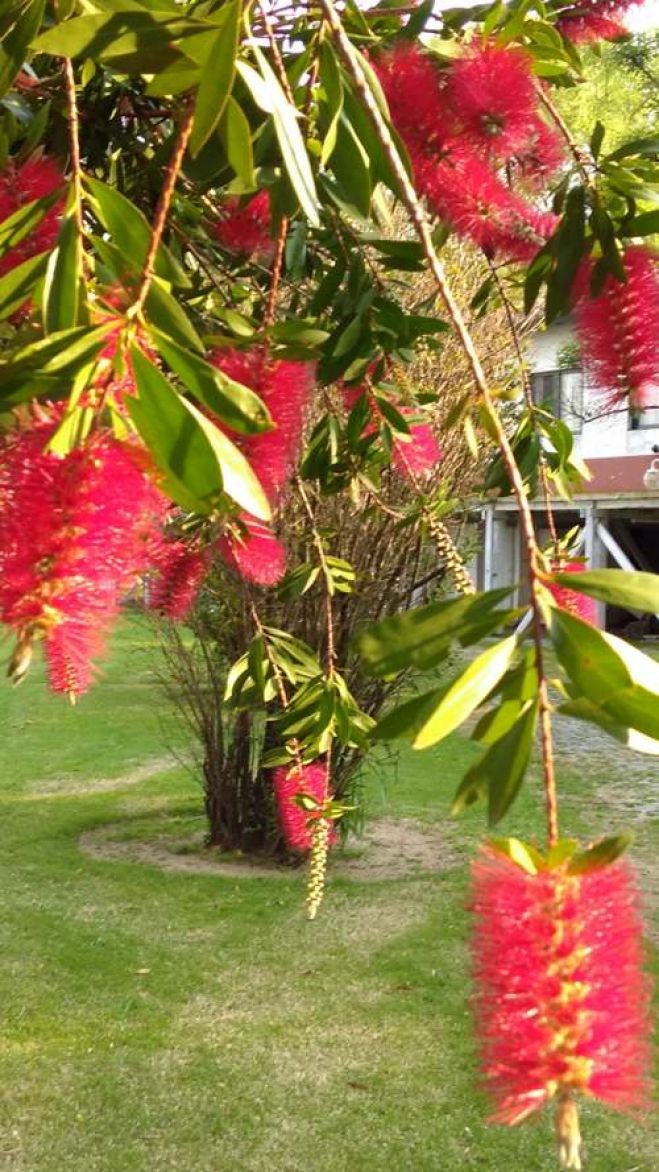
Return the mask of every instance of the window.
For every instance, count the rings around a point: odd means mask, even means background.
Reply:
[[[637,430],[645,428],[659,428],[659,385],[655,389],[655,393],[648,396],[649,401],[649,405],[637,413],[629,412],[629,430]]]
[[[584,380],[581,370],[554,370],[543,372],[536,372],[531,377],[533,398],[536,403],[545,407],[557,417],[564,420],[574,433],[582,431],[584,403]]]

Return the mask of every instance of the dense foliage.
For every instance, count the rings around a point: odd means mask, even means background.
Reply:
[[[22,678],[37,639],[43,644],[52,688],[77,698],[91,683],[91,663],[127,589],[149,573],[151,603],[174,620],[185,617],[213,563],[235,577],[246,639],[222,697],[241,736],[250,710],[268,716],[264,765],[273,767],[283,830],[293,848],[311,852],[310,915],[317,909],[333,820],[344,812],[332,789],[337,753],[364,750],[372,737],[409,737],[418,750],[435,743],[484,706],[473,735],[484,750],[455,795],[455,809],[484,797],[491,825],[507,812],[524,778],[539,726],[547,807],[548,855],[503,839],[494,849],[527,874],[548,873],[559,890],[554,921],[567,931],[572,877],[608,868],[626,844],[618,835],[582,853],[560,841],[543,639],[547,630],[561,667],[561,709],[625,739],[633,729],[653,749],[659,739],[658,669],[652,661],[564,606],[568,548],[539,549],[527,494],[570,496],[583,473],[566,424],[532,402],[520,341],[521,319],[542,305],[546,322],[574,312],[585,364],[596,374],[607,404],[647,408],[659,380],[657,259],[648,241],[657,230],[658,139],[648,136],[608,148],[605,122],[595,122],[587,146],[574,138],[553,97],[582,78],[581,46],[620,36],[628,0],[514,0],[435,14],[433,4],[336,8],[333,0],[276,9],[229,0],[15,0],[0,17],[0,266],[2,453],[0,489],[0,618],[17,636],[9,674]],[[345,674],[350,655],[377,681],[439,666],[457,644],[465,649],[522,619],[505,590],[477,593],[445,520],[476,505],[474,483],[456,506],[442,481],[443,456],[458,435],[472,453],[488,451],[484,491],[514,494],[527,557],[530,622],[486,647],[455,678],[391,710],[376,724],[354,696]],[[379,513],[416,533],[444,566],[453,592],[418,608],[403,579],[399,612],[361,630],[349,649],[335,639],[337,600],[352,592],[357,571],[321,520],[328,501],[354,525]],[[598,1086],[592,1066],[566,1057],[575,1047],[560,1008],[581,998],[578,969],[567,966],[553,995],[535,999],[560,1064],[535,1063],[534,1105],[558,1095],[565,1166],[581,1167],[571,1093]],[[659,611],[659,588],[653,575],[588,570],[579,576],[580,593],[640,610]],[[278,586],[283,600],[307,595],[324,618],[319,645],[264,620],[263,591]],[[508,353],[493,382],[479,355],[470,325],[504,320]],[[481,268],[479,288],[462,307],[447,274],[456,238]],[[434,383],[417,380],[418,361],[436,365],[457,391],[439,421]],[[290,494],[295,494],[305,536],[282,541]],[[600,990],[593,1002],[603,1031],[612,1003]],[[604,882],[602,900],[613,899],[620,884]],[[301,564],[286,564],[293,549],[307,550]]]

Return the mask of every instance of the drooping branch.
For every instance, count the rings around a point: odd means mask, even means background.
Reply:
[[[166,170],[164,182],[156,208],[153,227],[143,267],[140,285],[136,299],[130,310],[130,316],[138,316],[144,308],[154,274],[157,254],[165,229],[176,185],[192,130],[194,118],[194,106],[191,102],[181,123],[172,155]]]
[[[475,346],[434,245],[429,222],[350,40],[345,32],[339,13],[332,0],[319,0],[339,53],[399,186],[399,193],[415,229],[434,280],[465,354],[480,399],[488,413],[520,513],[521,525],[527,557],[528,575],[533,622],[533,635],[538,682],[538,697],[549,844],[553,845],[558,839],[558,814],[549,700],[543,653],[543,621],[537,544],[532,516],[523,479],[502,421],[499,415]]]

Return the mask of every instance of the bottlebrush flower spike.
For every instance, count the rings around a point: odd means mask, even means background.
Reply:
[[[155,573],[149,585],[148,598],[148,608],[173,621],[182,621],[192,609],[208,570],[209,558],[207,551],[181,540],[163,540],[152,555],[151,563]]]
[[[549,582],[545,585],[558,606],[586,622],[590,623],[594,626],[598,626],[598,610],[596,600],[566,586]],[[585,567],[582,562],[569,562],[565,563],[553,562],[551,568],[565,573],[577,574],[584,571]]]
[[[312,848],[312,835],[314,823],[319,820],[319,813],[315,810],[305,810],[294,799],[304,793],[315,801],[320,809],[330,796],[327,787],[327,768],[324,762],[314,762],[306,765],[281,766],[273,770],[273,784],[282,832],[287,846],[291,851],[306,852]]]
[[[229,200],[224,204],[225,215],[214,227],[214,233],[220,244],[228,250],[248,254],[257,254],[266,260],[274,252],[274,243],[271,233],[271,222],[270,199],[268,192],[263,189],[242,207],[238,199]]]
[[[515,154],[513,160],[515,171],[522,183],[531,190],[542,188],[552,177],[566,160],[567,148],[562,138],[538,116],[534,116],[531,123],[529,137]]]
[[[633,246],[626,249],[623,258],[627,279],[624,283],[608,274],[601,292],[594,298],[590,297],[589,290],[592,262],[585,261],[578,276],[575,318],[585,366],[595,389],[603,393],[612,408],[628,399],[632,410],[658,403],[659,390],[659,273],[657,256],[644,246]]]
[[[421,149],[430,153],[443,152],[451,139],[451,132],[444,94],[444,80],[439,70],[433,63],[429,55],[425,54],[412,42],[398,44],[392,51],[380,55],[374,66],[388,103],[393,124],[410,149]]]
[[[557,27],[564,36],[575,44],[592,42],[600,40],[614,40],[627,35],[628,31],[620,21],[628,14],[629,10],[637,0],[580,0],[569,5],[557,21]]]
[[[218,551],[226,563],[236,570],[242,577],[263,587],[270,587],[276,585],[284,575],[286,567],[286,550],[267,525],[246,513],[241,513],[239,520],[242,527],[229,530],[217,543]]]
[[[414,159],[415,173],[419,189],[426,197],[433,211],[459,234],[472,240],[490,258],[497,256],[507,260],[529,260],[543,244],[559,221],[553,215],[539,212],[504,186],[488,165],[464,150],[438,164],[428,159]]]
[[[426,424],[413,423],[410,427],[410,435],[408,439],[394,438],[392,454],[392,465],[400,474],[408,479],[425,478],[430,474],[444,456],[430,427]],[[402,414],[410,414],[405,409]]]
[[[582,1092],[626,1112],[646,1106],[649,1094],[648,987],[642,968],[641,926],[634,881],[628,866],[621,861],[579,874],[569,874],[566,864],[531,873],[491,847],[486,847],[473,867],[473,962],[476,1024],[482,1051],[483,1072],[494,1106],[493,1121],[515,1125],[553,1099],[557,1104],[557,1130],[564,1167],[580,1169],[580,1141],[574,1092]]]
[[[236,437],[235,440],[255,470],[272,506],[277,504],[292,472],[300,450],[307,411],[310,403],[314,383],[315,369],[313,363],[273,360],[259,346],[243,352],[231,349],[215,351],[210,358],[211,362],[230,377],[254,390],[267,406],[274,424],[272,429],[258,435]]]
[[[27,650],[37,634],[43,638],[51,688],[77,696],[86,690],[91,680],[91,658],[101,651],[104,637],[116,617],[122,596],[146,567],[148,542],[163,513],[164,499],[138,467],[127,448],[106,434],[96,434],[83,446],[62,457],[44,450],[58,423],[60,410],[44,411],[31,426],[7,432],[0,443],[0,619],[17,633],[19,649]]]
[[[454,61],[447,72],[446,95],[452,118],[454,135],[472,148],[503,160],[513,156],[528,140],[535,124],[537,103],[531,71],[531,60],[525,52],[515,47],[501,47],[491,44],[479,44],[469,48],[465,56]]]
[[[23,206],[37,199],[52,195],[61,190],[64,184],[64,177],[57,162],[47,156],[33,157],[18,166],[11,161],[0,173],[0,223],[16,212]],[[63,204],[62,199],[51,206],[33,230],[16,245],[0,258],[0,277],[28,259],[53,248],[56,241]]]

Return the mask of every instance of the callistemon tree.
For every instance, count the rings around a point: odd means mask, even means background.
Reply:
[[[129,587],[150,573],[152,604],[174,619],[184,618],[211,564],[219,559],[244,583],[253,639],[232,676],[229,703],[268,704],[275,744],[268,758],[290,849],[311,853],[310,916],[317,912],[336,817],[331,764],[336,742],[364,749],[370,737],[405,737],[423,751],[483,709],[472,735],[483,750],[455,794],[455,810],[483,798],[493,827],[515,801],[539,730],[547,819],[545,848],[508,838],[489,841],[474,866],[474,1003],[495,1119],[513,1125],[553,1100],[562,1164],[582,1167],[576,1095],[594,1096],[620,1109],[639,1110],[646,1100],[646,1000],[635,889],[620,833],[587,847],[560,837],[552,736],[553,709],[647,744],[659,740],[658,666],[587,620],[593,613],[563,602],[575,588],[570,553],[555,536],[546,551],[537,542],[528,496],[542,494],[552,533],[551,496],[569,497],[581,474],[566,424],[532,402],[519,335],[520,317],[543,304],[546,321],[573,312],[585,359],[609,400],[642,410],[659,380],[657,259],[646,238],[656,229],[657,139],[634,141],[607,153],[605,120],[594,127],[589,143],[574,140],[557,107],[557,90],[581,83],[580,46],[622,34],[629,0],[515,0],[437,14],[433,5],[242,4],[240,0],[11,0],[2,10],[0,175],[2,471],[0,477],[0,617],[16,638],[9,675],[20,680],[36,642],[43,644],[52,688],[76,699],[91,683],[91,665]],[[366,626],[355,647],[374,679],[438,667],[451,651],[494,637],[452,680],[389,711],[373,729],[347,688],[332,630],[337,597],[350,590],[352,570],[317,523],[320,499],[335,495],[342,509],[389,507],[381,486],[397,476],[414,490],[390,526],[417,524],[428,534],[452,581],[452,596]],[[461,434],[492,449],[485,491],[513,494],[519,512],[526,555],[529,623],[505,589],[477,592],[446,528],[441,457]],[[313,557],[293,581],[313,594],[327,632],[321,657],[261,620],[264,593],[296,571],[278,531],[291,491],[302,501]],[[584,570],[576,594],[638,610],[659,611],[659,589],[653,575]],[[442,368],[444,335],[450,336],[457,392],[437,437],[430,395],[408,375],[419,348]],[[506,377],[490,385],[469,321],[503,311],[509,332]],[[466,311],[455,295],[442,252],[451,236],[469,243],[482,269],[481,288]],[[407,274],[426,271],[432,294],[411,304]],[[545,640],[557,659],[549,695]]]

